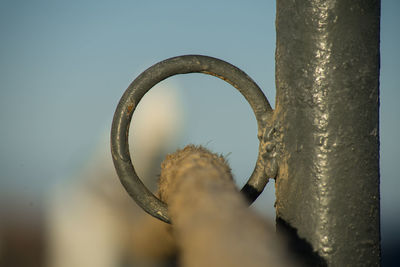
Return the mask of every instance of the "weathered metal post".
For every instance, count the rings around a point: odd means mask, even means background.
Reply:
[[[306,264],[337,266],[378,266],[380,262],[379,152],[379,82],[380,0],[309,0],[305,1],[285,0],[278,0],[276,24],[277,34],[276,63],[277,102],[275,115],[276,135],[280,142],[278,157],[279,172],[276,181],[276,206],[278,230],[285,231],[291,234],[294,249],[302,250],[299,254],[305,257]]]

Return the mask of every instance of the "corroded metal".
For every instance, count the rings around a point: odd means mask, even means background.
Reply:
[[[250,77],[238,68],[224,61],[210,57],[198,55],[186,55],[165,60],[154,65],[138,76],[127,89],[121,99],[115,112],[112,126],[111,137],[111,146],[113,161],[122,184],[133,199],[148,213],[166,222],[170,222],[166,204],[153,195],[143,184],[136,173],[131,161],[128,142],[128,133],[132,115],[143,96],[155,85],[159,82],[173,75],[199,72],[215,76],[226,81],[236,88],[246,99],[252,108],[256,118],[258,126],[258,135],[260,139],[260,150],[255,168],[247,183],[242,190],[242,192],[250,202],[254,201],[263,190],[269,178],[266,174],[276,173],[276,166],[274,171],[270,171],[268,167],[265,167],[266,158],[262,148],[266,146],[262,137],[266,127],[269,125],[272,117],[272,111],[271,107],[262,91]]]
[[[280,123],[280,127],[276,130],[281,139],[278,163],[279,171],[276,180],[276,206],[278,229],[290,233],[294,250],[298,252],[306,265],[353,266],[377,266],[380,262],[379,153],[379,51],[380,1],[314,0],[304,1],[278,0],[276,24],[277,34],[276,63],[277,104],[274,116]]]

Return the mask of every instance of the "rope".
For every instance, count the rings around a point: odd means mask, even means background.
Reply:
[[[232,267],[239,266],[253,267],[264,266],[293,266],[285,250],[283,241],[276,236],[273,226],[268,223],[250,209],[245,199],[235,187],[230,168],[223,157],[212,153],[204,148],[191,145],[168,156],[163,163],[159,184],[159,197],[168,204],[168,211],[172,221],[173,236],[179,249],[181,265],[187,267],[219,267],[228,266]],[[169,227],[166,223],[165,227]]]

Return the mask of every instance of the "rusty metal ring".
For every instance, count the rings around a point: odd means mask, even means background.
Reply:
[[[267,122],[270,121],[273,111],[268,101],[263,93],[256,83],[245,73],[236,67],[224,61],[211,57],[199,55],[186,55],[167,59],[152,66],[139,75],[129,86],[121,98],[114,115],[111,132],[111,150],[114,164],[119,177],[122,184],[131,197],[149,214],[165,222],[170,223],[170,219],[167,210],[167,205],[150,192],[138,177],[132,164],[129,151],[128,138],[129,127],[133,113],[139,102],[146,93],[155,85],[161,81],[171,76],[179,74],[196,73],[202,73],[215,76],[229,83],[233,86],[246,98],[255,114],[258,126],[258,136],[260,140],[263,134]],[[251,204],[263,190],[268,180],[265,174],[261,152],[261,144],[256,165],[252,174],[242,191]]]

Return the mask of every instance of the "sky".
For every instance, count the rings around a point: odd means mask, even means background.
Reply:
[[[216,57],[232,63],[246,72],[262,88],[273,107],[275,100],[274,62],[275,44],[275,5],[274,1],[213,1],[28,1],[0,0],[0,7],[0,180],[0,199],[3,204],[12,200],[22,205],[31,205],[42,198],[54,183],[68,179],[85,166],[102,137],[109,133],[114,110],[123,92],[136,76],[155,63],[170,57],[187,54],[201,54]],[[242,185],[251,173],[257,156],[258,145],[256,121],[249,106],[236,90],[218,79],[198,74],[192,74],[167,80],[179,90],[186,123],[179,146],[189,143],[202,144],[219,153],[227,154],[238,184]],[[398,204],[400,203],[398,166],[400,105],[396,102],[400,99],[399,83],[400,55],[398,51],[400,18],[399,13],[400,2],[393,0],[383,0],[382,5],[381,34],[381,76],[380,83],[381,97],[380,120],[381,152],[381,198],[383,233],[388,235],[400,222]],[[271,184],[260,201],[268,202],[271,208],[274,196]]]
[[[151,65],[169,57],[186,54],[202,54],[221,58],[245,70],[264,90],[269,99],[274,100],[274,7],[261,2],[252,6],[233,1],[228,8],[224,3],[190,3],[185,1],[169,3],[149,3],[89,1],[69,2],[55,1],[41,1],[29,2],[7,1],[2,3],[0,23],[3,40],[0,45],[1,95],[1,161],[3,197],[18,192],[25,196],[36,195],[56,180],[65,178],[85,163],[102,135],[109,131],[114,110],[124,90],[137,75]],[[249,106],[239,94],[227,84],[212,77],[196,74],[188,76],[171,79],[182,91],[182,101],[187,110],[186,119],[188,126],[182,139],[184,143],[208,144],[210,148],[221,153],[231,153],[230,160],[239,177],[248,176],[254,166],[258,147],[256,122]],[[235,122],[240,119],[240,128]]]

